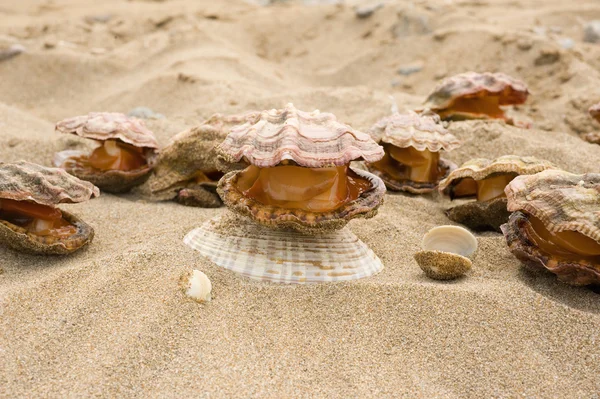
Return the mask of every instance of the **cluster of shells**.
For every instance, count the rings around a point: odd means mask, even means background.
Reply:
[[[118,194],[132,190],[157,201],[173,200],[187,206],[208,207],[225,206],[234,213],[209,222],[186,235],[185,242],[216,263],[250,277],[282,282],[334,281],[371,276],[383,267],[376,255],[344,226],[354,218],[372,218],[383,202],[386,189],[417,195],[436,193],[460,203],[446,210],[449,219],[472,229],[503,231],[511,251],[524,263],[539,265],[557,274],[562,280],[577,285],[600,283],[600,224],[597,210],[600,175],[573,175],[544,160],[507,154],[495,159],[471,159],[458,167],[444,156],[462,143],[445,128],[448,121],[471,119],[494,119],[525,128],[528,124],[511,119],[502,107],[523,104],[529,95],[526,84],[505,74],[468,72],[443,80],[432,90],[422,109],[400,113],[396,108],[364,133],[338,121],[332,113],[298,111],[291,103],[283,108],[235,115],[215,114],[200,125],[177,134],[162,150],[153,134],[141,120],[116,113],[92,113],[57,122],[55,131],[87,139],[97,144],[91,151],[61,151],[54,156],[55,169],[27,163],[0,164],[0,239],[14,249],[43,254],[67,254],[91,242],[94,230],[74,215],[56,208],[59,203],[84,201],[99,195],[99,190]],[[478,241],[469,231],[455,226],[446,226],[429,232],[415,258],[428,276],[441,279],[455,278],[469,271]],[[592,116],[600,119],[600,104],[589,109]],[[361,161],[363,169],[352,166]]]

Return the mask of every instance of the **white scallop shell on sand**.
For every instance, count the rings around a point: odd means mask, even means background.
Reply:
[[[218,265],[253,279],[282,283],[307,283],[330,282],[360,279],[376,274],[383,269],[383,264],[370,248],[347,228],[317,235],[307,235],[296,231],[271,229],[243,219],[237,219],[235,225],[230,224],[225,228],[218,217],[205,223],[200,227],[193,230],[185,236],[184,243]]]

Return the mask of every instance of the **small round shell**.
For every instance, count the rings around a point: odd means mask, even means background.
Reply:
[[[422,247],[425,250],[434,250],[458,254],[469,258],[477,249],[478,246],[476,237],[469,231],[459,226],[449,225],[433,227],[432,229],[423,236]]]
[[[279,283],[290,283],[297,284],[342,281],[358,279],[374,275],[383,269],[383,265],[376,255],[348,229],[343,229],[315,235],[307,235],[297,231],[269,229],[245,219],[222,220],[218,218],[207,222],[184,237],[184,243],[221,267],[231,270],[248,278]]]
[[[316,168],[347,165],[352,161],[363,159],[368,162],[374,162],[382,158],[384,154],[383,149],[371,139],[370,135],[354,130],[349,126],[338,122],[333,114],[316,111],[310,112],[301,111],[288,103],[284,109],[263,111],[252,120],[231,129],[226,139],[216,149],[219,156],[225,163],[237,163],[241,161],[260,167],[273,167],[284,161],[292,161],[301,166],[312,168]]]
[[[86,115],[69,118],[57,123],[55,129],[61,133],[74,134],[86,138],[102,141],[113,139],[120,140],[124,142],[140,148],[158,149],[158,144],[152,132],[146,128],[144,122],[136,118],[129,117],[120,113],[98,112],[93,112]]]
[[[162,149],[156,160],[155,166],[150,177],[139,190],[158,200],[169,200],[174,199],[183,204],[195,206],[210,207],[220,206],[222,204],[216,192],[217,181],[202,182],[197,184],[193,182],[198,172],[209,173],[219,170],[214,148],[225,139],[231,127],[245,122],[256,116],[257,112],[240,115],[226,115],[215,114],[198,126],[184,131],[174,136],[168,146]]]
[[[191,274],[186,273],[184,276],[184,282],[183,280],[184,290],[185,294],[196,301],[201,303],[211,301],[212,284],[206,274],[201,271],[197,270],[193,270]]]
[[[376,215],[378,207],[382,204],[386,190],[384,182],[376,176],[363,170],[352,169],[357,175],[371,182],[371,188],[363,193],[356,199],[334,210],[327,212],[311,212],[300,209],[289,209],[266,205],[244,195],[237,187],[237,181],[240,171],[228,172],[219,182],[217,190],[222,200],[228,208],[261,224],[275,228],[290,228],[307,232],[317,232],[325,230],[333,230],[342,228],[352,219],[360,217],[365,218],[370,218]]]
[[[456,100],[460,98],[470,98],[494,96],[498,97],[499,105],[513,105],[525,103],[529,93],[526,85],[521,81],[513,78],[503,73],[494,73],[488,72],[482,73],[468,72],[457,75],[445,79],[434,88],[425,101],[424,108],[428,108],[434,111],[443,110],[451,107]]]
[[[438,152],[442,150],[450,151],[460,147],[461,143],[457,138],[441,125],[439,116],[433,113],[428,112],[420,114],[411,111],[405,114],[395,113],[388,117],[382,119],[372,126],[369,132],[376,142],[388,143],[400,148],[413,147],[419,151],[428,150],[432,152]]]
[[[468,258],[473,255],[477,249],[477,239],[472,233],[462,227],[449,225],[435,227],[425,234],[422,244],[423,250],[416,253],[414,257],[417,262],[426,275],[432,279],[443,280],[455,279],[465,274],[472,266],[472,261]]]
[[[547,169],[556,169],[556,167],[550,162],[533,157],[525,157],[513,155],[505,155],[492,160],[481,158],[473,159],[466,162],[449,174],[448,177],[441,181],[438,188],[441,193],[452,196],[451,189],[463,179],[470,178],[477,181],[491,177],[496,174],[506,174],[513,173],[519,175],[527,175],[537,173]]]
[[[90,198],[99,196],[99,189],[90,183],[79,179],[58,168],[49,168],[24,161],[13,163],[0,163],[0,198],[22,201],[32,201],[42,205],[51,206],[61,203],[77,203],[89,200]]]

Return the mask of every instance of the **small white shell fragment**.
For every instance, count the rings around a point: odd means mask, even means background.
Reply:
[[[212,286],[211,282],[207,276],[202,271],[194,270],[189,278],[187,290],[184,292],[187,296],[199,302],[204,302],[211,301],[211,296]]]
[[[424,235],[422,243],[422,248],[428,251],[432,250],[457,254],[462,256],[469,257],[477,250],[478,243],[476,237],[468,230],[459,226],[449,225],[439,226],[433,228]]]

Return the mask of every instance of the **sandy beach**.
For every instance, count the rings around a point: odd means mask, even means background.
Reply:
[[[172,202],[153,203],[134,194],[103,195],[86,203],[60,206],[80,216],[96,230],[93,244],[65,258],[24,255],[0,246],[0,398],[152,397],[269,398],[295,397],[527,398],[599,398],[600,384],[600,290],[568,286],[549,273],[526,270],[508,250],[503,235],[494,232],[476,233],[480,246],[468,276],[448,283],[428,279],[413,259],[424,233],[434,226],[451,223],[442,212],[452,204],[436,195],[387,194],[376,218],[349,222],[349,228],[378,255],[386,267],[377,276],[352,282],[316,285],[278,285],[252,281],[220,268],[183,244],[186,233],[227,210],[191,208]],[[49,166],[56,150],[93,148],[89,141],[53,132],[57,120],[94,111],[128,112],[143,105],[161,116],[144,121],[164,147],[176,133],[200,123],[215,112],[227,114],[282,107],[292,101],[299,109],[332,112],[343,122],[363,131],[390,111],[392,95],[402,111],[418,108],[439,79],[469,70],[504,72],[529,84],[530,100],[509,112],[517,119],[531,123],[532,129],[521,129],[501,122],[479,121],[452,122],[448,128],[464,145],[445,156],[458,164],[475,157],[493,158],[504,154],[533,155],[574,173],[599,172],[600,146],[583,141],[579,135],[600,130],[586,109],[600,100],[600,45],[583,41],[585,23],[600,18],[600,4],[595,0],[468,0],[390,1],[366,18],[357,18],[354,7],[377,2],[319,5],[285,2],[264,6],[243,1],[177,0],[152,1],[130,0],[25,0],[0,3],[0,50],[19,44],[27,51],[0,61],[0,161],[26,160]],[[179,287],[179,277],[193,269],[203,270],[213,282],[213,301],[202,305],[187,298]]]

